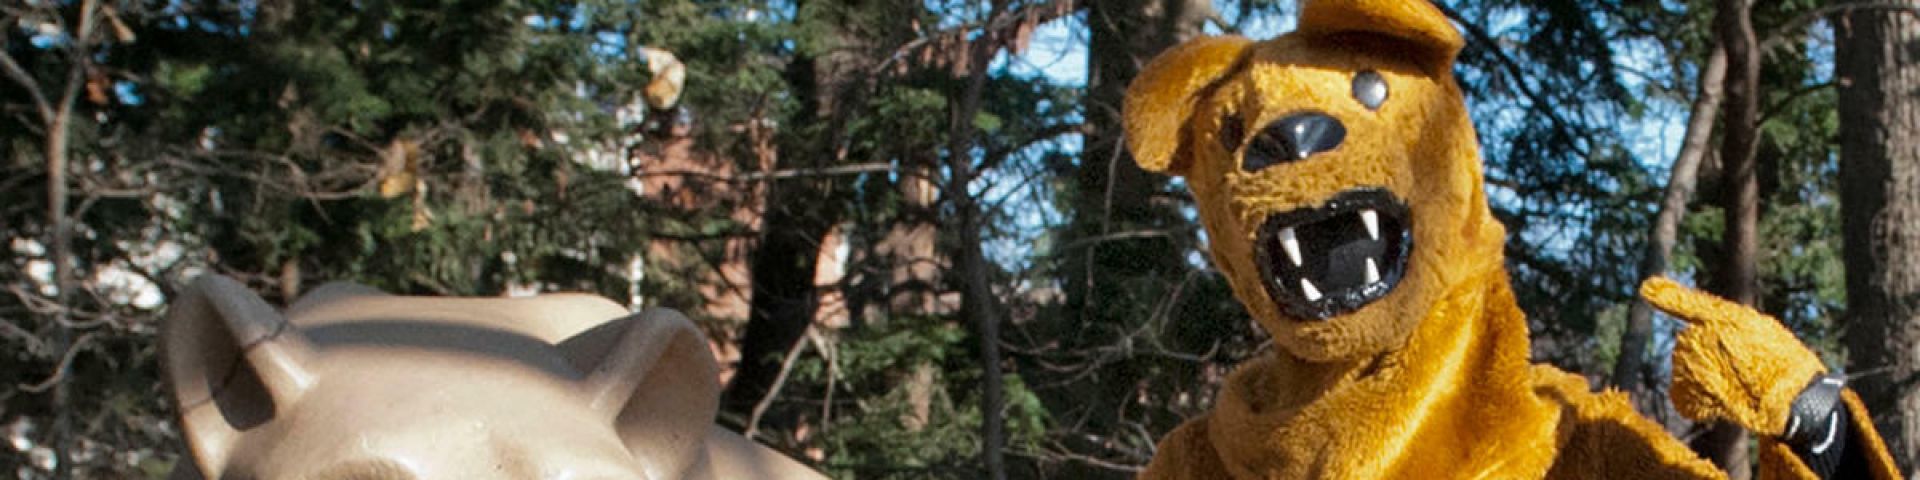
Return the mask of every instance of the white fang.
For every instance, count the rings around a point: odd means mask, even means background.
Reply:
[[[1380,240],[1378,215],[1375,210],[1369,209],[1361,212],[1361,217],[1371,239],[1376,241]]]
[[[1292,264],[1296,266],[1301,266],[1303,262],[1299,244],[1297,239],[1295,230],[1292,228],[1285,228],[1281,233],[1281,241],[1283,248]]]
[[[1304,294],[1308,301],[1315,301],[1321,298],[1322,294],[1311,282],[1306,279],[1301,279],[1300,283]]]
[[[1381,281],[1381,277],[1377,267],[1376,261],[1372,258],[1368,258],[1366,261],[1365,280],[1367,284],[1377,283]]]

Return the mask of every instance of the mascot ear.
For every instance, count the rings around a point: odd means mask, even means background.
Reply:
[[[1183,127],[1194,109],[1194,96],[1228,72],[1251,42],[1245,38],[1234,36],[1196,38],[1163,53],[1144,68],[1128,88],[1123,111],[1123,119],[1127,144],[1137,164],[1145,171],[1183,174],[1186,166],[1176,158],[1183,134]]]
[[[1377,35],[1402,41],[1416,53],[1415,59],[1435,73],[1445,72],[1450,69],[1455,57],[1464,46],[1464,41],[1442,11],[1428,0],[1306,0],[1301,11],[1297,32],[1312,36],[1351,34]]]

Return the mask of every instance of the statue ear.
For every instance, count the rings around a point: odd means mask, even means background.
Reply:
[[[1312,36],[1323,36],[1345,34],[1361,34],[1376,35],[1401,41],[1409,48],[1412,58],[1436,74],[1449,71],[1457,55],[1464,46],[1464,41],[1442,11],[1428,0],[1307,0],[1302,7],[1296,32]]]
[[[159,336],[165,379],[170,386],[190,451],[201,472],[220,473],[239,435],[278,417],[315,382],[307,367],[313,353],[311,345],[282,315],[252,291],[232,279],[217,275],[206,275],[196,279],[172,305]]]
[[[613,425],[631,453],[644,462],[650,478],[678,478],[704,458],[706,439],[715,419],[719,398],[718,367],[703,335],[686,317],[670,309],[649,309],[638,314],[610,321],[562,342],[561,349],[573,365],[588,373],[580,383],[591,409],[605,416]]]
[[[1128,88],[1123,113],[1127,145],[1138,165],[1144,170],[1179,175],[1185,173],[1186,165],[1179,156],[1179,148],[1184,136],[1184,126],[1193,112],[1195,96],[1228,73],[1251,41],[1238,36],[1198,37],[1160,54],[1141,71]]]

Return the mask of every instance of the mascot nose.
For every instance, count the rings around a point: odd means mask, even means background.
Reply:
[[[1245,158],[1245,170],[1250,172],[1274,165],[1303,160],[1315,154],[1335,149],[1343,142],[1346,132],[1342,123],[1336,118],[1321,112],[1300,112],[1282,118],[1268,125],[1254,141]]]

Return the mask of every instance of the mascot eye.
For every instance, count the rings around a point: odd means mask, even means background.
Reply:
[[[1388,85],[1382,76],[1373,70],[1365,70],[1356,74],[1352,82],[1352,96],[1370,110],[1378,110],[1388,98],[1389,94]]]

